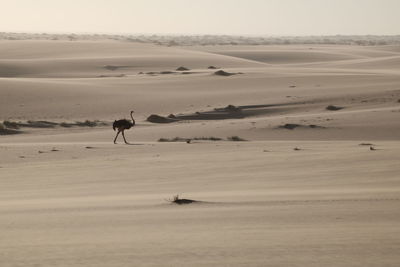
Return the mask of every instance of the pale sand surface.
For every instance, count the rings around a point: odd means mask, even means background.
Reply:
[[[125,42],[3,41],[0,46],[0,120],[20,121],[37,120],[68,122],[96,119],[110,123],[115,119],[128,118],[130,110],[135,110],[136,126],[125,133],[132,145],[111,144],[115,134],[110,126],[40,129],[22,128],[23,134],[0,136],[0,266],[276,266],[398,266],[400,261],[400,102],[400,51],[399,47],[317,46],[240,46],[166,47]],[[209,120],[191,120],[168,124],[154,124],[144,121],[151,114],[194,114],[198,111]],[[235,135],[245,138],[248,142],[204,141],[161,143],[158,138],[213,136],[223,138]],[[243,106],[244,118],[228,117],[224,120],[211,120],[214,109],[230,105]],[[176,194],[203,202],[177,206],[165,201]],[[141,72],[174,71],[179,66],[189,67],[191,74],[137,74]],[[213,75],[210,65],[238,74],[227,77]],[[302,125],[292,130],[278,127],[289,123]],[[344,107],[337,111],[325,110],[328,105]],[[114,71],[104,66],[118,66]]]

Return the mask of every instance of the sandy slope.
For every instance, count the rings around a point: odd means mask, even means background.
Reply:
[[[24,266],[32,264],[47,266],[158,266],[162,265],[233,266],[396,266],[399,260],[399,192],[398,167],[400,147],[398,142],[377,142],[375,146],[381,150],[372,151],[356,142],[291,142],[210,143],[179,144],[137,143],[133,146],[113,146],[106,143],[30,144],[10,144],[1,146],[2,153],[7,152],[10,161],[18,155],[27,156],[1,167],[1,218],[2,238],[0,262],[2,266]],[[164,199],[183,192],[183,196],[208,202],[182,206],[170,205]],[[294,151],[293,147],[301,147],[301,151]],[[60,150],[51,152],[53,146]],[[38,155],[37,150],[46,152]],[[86,149],[87,144],[94,148]]]
[[[0,137],[0,266],[397,266],[399,261],[400,142],[400,75],[398,61],[400,50],[396,47],[307,46],[259,46],[165,47],[121,42],[5,41],[0,43],[0,120],[43,120],[61,122],[98,119],[109,122],[129,115],[129,110],[134,109],[137,125],[125,134],[134,145],[112,145],[114,134],[110,126],[88,128],[20,129],[25,133]],[[203,141],[168,143],[155,142],[160,138],[213,136],[223,138],[235,135],[246,138],[249,142]],[[168,124],[154,124],[144,121],[152,113],[191,116],[192,120]],[[179,193],[202,202],[184,206],[172,205],[164,200]],[[225,120],[214,119],[220,109],[230,104],[242,107],[240,114],[225,112]],[[173,71],[182,65],[191,69],[188,74],[138,74],[142,72]],[[210,64],[238,74],[227,77],[213,75]],[[337,111],[326,110],[328,104],[344,107]],[[281,128],[286,124],[298,124],[296,129]]]

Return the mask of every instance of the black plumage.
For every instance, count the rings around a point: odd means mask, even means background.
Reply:
[[[132,114],[135,112],[133,111],[132,110],[130,114],[132,121],[130,121],[126,119],[115,120],[113,124],[113,131],[118,130],[114,140],[114,145],[120,132],[122,132],[122,135],[124,140],[127,145],[128,143],[125,138],[124,134],[124,130],[126,130],[132,128],[135,124],[135,119],[134,121]]]

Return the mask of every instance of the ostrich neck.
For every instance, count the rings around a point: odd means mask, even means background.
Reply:
[[[135,121],[132,115],[132,113],[130,114],[132,121],[133,126],[135,123]]]

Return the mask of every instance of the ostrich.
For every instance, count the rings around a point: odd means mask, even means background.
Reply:
[[[114,132],[117,128],[118,130],[118,131],[114,140],[114,144],[116,144],[116,141],[119,134],[121,131],[124,140],[126,144],[130,144],[126,141],[124,134],[124,130],[125,130],[129,129],[135,125],[135,119],[134,121],[132,114],[135,112],[131,110],[130,115],[132,119],[132,122],[129,121],[125,119],[117,120],[115,120],[113,124],[113,128]]]

